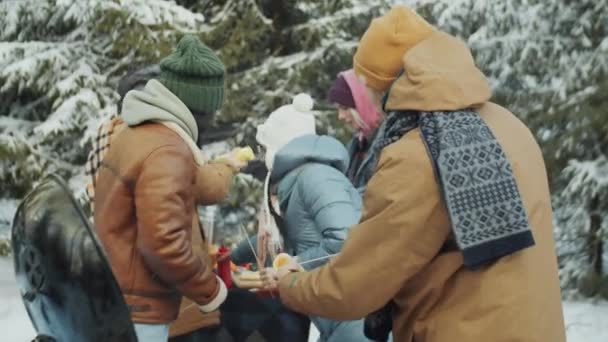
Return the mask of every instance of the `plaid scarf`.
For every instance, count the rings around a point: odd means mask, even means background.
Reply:
[[[384,147],[395,142],[412,130],[419,127],[434,168],[448,212],[456,242],[464,255],[464,265],[472,269],[523,249],[534,245],[534,239],[528,223],[528,218],[509,162],[502,148],[487,125],[474,110],[467,109],[453,112],[390,112],[371,147],[370,156],[373,165],[377,165],[380,154]]]
[[[95,187],[99,169],[110,146],[111,140],[114,134],[119,132],[124,127],[117,127],[124,123],[121,118],[114,117],[109,120],[102,123],[98,129],[97,134],[92,143],[92,148],[88,156],[85,166],[85,174],[89,179],[86,186],[86,192],[91,214],[93,217],[94,209],[94,205]]]
[[[85,165],[85,175],[90,178],[86,186],[86,193],[91,215],[94,216],[94,204],[95,188],[99,170],[110,147],[112,139],[127,126],[124,122],[122,118],[114,117],[107,121],[102,123],[98,129],[97,135],[93,141],[91,150]],[[201,166],[207,162],[205,156],[185,130],[173,122],[167,121],[156,121],[174,132],[182,138],[192,153],[197,166]]]

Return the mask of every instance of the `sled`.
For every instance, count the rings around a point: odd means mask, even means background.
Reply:
[[[100,342],[104,341],[137,342],[130,314],[101,245],[82,210],[73,197],[67,185],[57,175],[51,175],[30,192],[20,204],[13,220],[11,240],[14,256],[14,269],[21,296],[27,312],[37,334],[33,341],[46,342]]]

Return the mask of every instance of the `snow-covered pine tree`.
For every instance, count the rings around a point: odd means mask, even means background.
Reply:
[[[7,215],[0,214],[0,225],[8,223],[16,202],[43,173],[58,171],[68,178],[75,189],[80,189],[80,166],[84,160],[88,140],[100,120],[114,113],[115,82],[130,66],[154,63],[167,52],[182,32],[197,32],[207,43],[218,51],[228,67],[228,101],[216,120],[222,125],[234,126],[235,138],[231,143],[252,144],[256,125],[265,116],[300,91],[307,91],[316,98],[321,131],[345,137],[323,98],[337,71],[349,67],[356,43],[371,18],[384,11],[392,3],[404,3],[414,7],[438,27],[463,38],[472,48],[477,62],[488,76],[495,90],[494,100],[515,112],[532,128],[543,148],[554,192],[563,285],[577,285],[581,277],[570,269],[596,269],[598,258],[592,259],[602,245],[589,237],[606,237],[606,217],[595,215],[606,211],[605,186],[603,181],[606,144],[606,72],[608,68],[608,4],[602,1],[526,0],[475,1],[471,0],[420,0],[400,1],[326,0],[313,2],[262,0],[170,1],[114,0],[4,0],[0,5],[0,179],[2,186],[0,206]],[[261,192],[260,184],[248,177],[240,177],[220,212],[217,231],[238,236],[237,222],[252,222]]]
[[[167,53],[183,32],[204,32],[207,28],[202,15],[190,11],[173,3],[159,0],[5,0],[0,3],[0,204],[3,208],[0,213],[0,233],[5,236],[17,202],[45,174],[55,171],[67,179],[78,197],[84,187],[83,168],[89,142],[100,121],[114,114],[117,97],[115,90],[116,80],[133,65],[154,63]]]
[[[573,1],[555,0],[543,0],[481,1],[469,0],[441,1],[415,0],[415,7],[441,29],[463,38],[472,49],[477,63],[489,78],[495,91],[494,100],[507,106],[528,122],[533,123],[541,128],[542,124],[528,114],[539,112],[548,115],[567,104],[579,103],[598,90],[597,83],[604,78],[608,69],[608,59],[605,54],[608,49],[607,30],[608,3],[589,0]],[[547,120],[542,116],[538,121]]]
[[[568,164],[555,179],[555,213],[557,225],[556,235],[558,239],[558,249],[560,260],[562,283],[566,289],[575,289],[588,296],[601,295],[608,299],[608,154],[608,117],[608,80],[598,86],[599,90],[584,102],[570,105],[555,113],[554,118],[559,119],[566,128],[559,137],[554,137],[547,145],[547,149],[555,149],[555,156],[552,160],[554,169],[562,169],[562,165]]]
[[[0,5],[0,96],[0,201],[4,210],[0,222],[5,232],[19,199],[45,174],[57,172],[67,179],[78,196],[82,194],[84,162],[89,142],[99,122],[114,114],[117,97],[115,90],[117,80],[130,68],[155,63],[166,54],[184,32],[194,32],[219,52],[228,69],[228,99],[217,120],[222,125],[235,125],[237,136],[231,143],[252,143],[256,123],[278,106],[287,103],[293,94],[302,91],[310,92],[317,100],[318,109],[329,109],[324,101],[326,89],[337,72],[348,67],[357,40],[371,18],[386,8],[385,1],[370,2],[358,0],[321,1],[312,3],[293,1],[222,0],[209,2],[186,0],[171,1],[151,0],[4,0]],[[219,216],[218,231],[225,229],[229,235],[236,231],[235,222],[251,222],[261,194],[261,186],[249,177],[238,177],[234,193],[230,195]],[[336,134],[327,111],[320,111],[320,129]]]
[[[608,299],[608,265],[606,265],[606,243],[608,236],[608,160],[603,156],[595,160],[589,161],[571,161],[569,166],[563,170],[564,177],[568,177],[569,182],[557,197],[556,201],[559,205],[559,209],[556,213],[558,244],[558,249],[560,256],[562,287],[572,293],[577,291],[587,296],[600,295]]]

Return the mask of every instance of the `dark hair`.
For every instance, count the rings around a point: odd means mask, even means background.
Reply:
[[[118,83],[117,90],[120,98],[116,106],[119,114],[122,110],[122,103],[126,95],[130,90],[143,88],[149,80],[158,77],[160,74],[160,67],[157,65],[145,66],[147,67],[138,66],[133,68],[128,71],[126,75],[121,78]]]
[[[196,111],[190,109],[191,112],[195,120],[198,130],[199,135],[196,140],[197,146],[198,144],[200,148],[202,144],[202,137],[213,125],[214,115],[202,112]]]

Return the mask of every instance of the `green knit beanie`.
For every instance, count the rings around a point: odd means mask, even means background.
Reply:
[[[188,34],[182,38],[172,53],[161,61],[160,65],[161,71],[159,81],[181,100],[191,111],[213,114],[221,107],[224,97],[224,84],[225,68],[222,62],[212,50],[204,44],[194,35]]]

